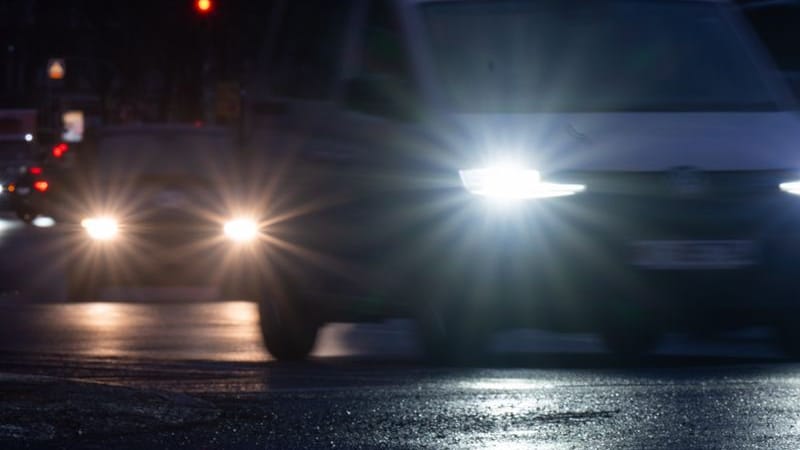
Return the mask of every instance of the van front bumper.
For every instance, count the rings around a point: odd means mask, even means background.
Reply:
[[[495,313],[508,322],[532,323],[557,328],[595,328],[622,308],[634,307],[670,327],[703,326],[719,322],[763,323],[800,310],[800,199],[779,193],[743,199],[677,198],[642,198],[588,193],[566,198],[498,205],[475,198],[464,199],[461,220],[442,222],[451,232],[433,229],[428,236],[444,236],[426,257],[417,261],[430,274],[426,288],[456,296],[490,314]],[[747,243],[747,255],[739,260],[706,260],[707,255],[678,256],[666,264],[643,264],[638,250],[642,244],[676,243],[688,244]]]

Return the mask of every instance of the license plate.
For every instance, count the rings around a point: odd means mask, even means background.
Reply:
[[[31,191],[31,189],[27,187],[19,187],[16,189],[16,193],[19,195],[26,196],[24,195],[29,195]]]
[[[653,240],[649,241],[637,241],[632,244],[633,252],[633,264],[639,267],[656,270],[727,270],[738,269],[756,265],[758,257],[758,247],[755,241],[743,240]]]

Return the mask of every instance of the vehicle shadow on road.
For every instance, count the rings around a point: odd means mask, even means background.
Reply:
[[[477,350],[457,365],[443,361],[426,360],[410,325],[399,322],[388,326],[353,326],[333,328],[320,342],[321,351],[313,361],[324,364],[391,364],[398,361],[420,365],[440,367],[464,367],[555,369],[611,369],[709,367],[791,363],[774,348],[773,338],[769,332],[759,329],[739,334],[704,337],[675,334],[667,335],[655,353],[633,357],[623,357],[606,351],[601,339],[591,335],[574,335],[522,330],[496,334],[489,345],[489,353]],[[350,354],[334,354],[343,350]]]

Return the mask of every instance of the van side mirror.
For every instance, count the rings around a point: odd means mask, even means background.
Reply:
[[[347,108],[358,112],[406,121],[411,121],[419,116],[419,99],[414,90],[409,83],[393,77],[383,76],[363,76],[350,79],[345,82],[344,103]]]

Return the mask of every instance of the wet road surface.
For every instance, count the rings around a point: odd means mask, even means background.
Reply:
[[[207,420],[124,431],[110,425],[81,428],[80,410],[70,400],[62,405],[66,422],[60,424],[68,438],[0,441],[0,448],[175,448],[198,449],[249,448],[269,449],[344,448],[556,448],[800,448],[800,366],[783,360],[771,349],[768,335],[759,331],[708,341],[672,335],[654,356],[624,365],[606,354],[593,336],[513,331],[496,337],[493,357],[478,367],[435,368],[421,364],[411,325],[404,321],[359,325],[335,324],[325,327],[311,362],[292,364],[274,363],[260,345],[255,304],[244,301],[213,301],[204,292],[181,289],[110,293],[119,300],[84,303],[61,302],[58,274],[28,290],[35,266],[9,263],[11,255],[43,241],[42,230],[11,228],[13,238],[0,236],[6,257],[1,266],[6,294],[0,298],[0,373],[38,375],[127,386],[137,390],[186,394],[215,410]],[[125,301],[132,295],[141,301]]]

